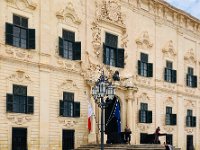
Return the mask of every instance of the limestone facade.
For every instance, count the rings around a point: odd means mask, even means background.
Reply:
[[[161,132],[173,134],[173,145],[182,149],[186,149],[187,141],[187,135],[193,135],[193,141],[195,149],[200,149],[200,94],[199,96],[200,88],[199,80],[200,72],[200,21],[184,12],[173,7],[161,0],[61,0],[57,1],[53,0],[0,0],[0,7],[0,113],[0,150],[11,150],[12,140],[12,127],[27,128],[27,141],[29,150],[62,150],[62,129],[70,129],[75,131],[75,147],[89,143],[99,143],[99,138],[98,123],[100,119],[100,109],[96,106],[91,94],[91,88],[100,75],[100,70],[103,69],[106,75],[111,79],[115,71],[119,71],[121,81],[113,81],[116,88],[116,95],[119,97],[121,106],[121,128],[124,129],[127,123],[132,131],[132,144],[140,144],[140,133],[153,133],[156,127],[160,126]],[[36,33],[35,38],[35,49],[30,50],[16,47],[5,44],[6,39],[5,34],[6,31],[5,22],[12,23],[13,15],[14,14],[28,18],[28,26],[35,29]],[[6,112],[6,93],[12,93],[13,84],[22,85],[27,86],[27,95],[34,96],[34,114],[12,113]],[[125,64],[124,68],[113,67],[103,64],[103,46],[106,31],[118,36],[118,47],[124,48],[124,60]],[[75,32],[75,41],[81,41],[81,60],[73,60],[65,59],[59,56],[58,36],[62,36],[62,29],[69,30]],[[64,117],[59,117],[59,101],[63,96],[63,91],[73,92],[75,101],[80,101],[80,117],[76,118]],[[153,77],[145,77],[138,75],[138,62],[141,52],[149,55],[149,62],[153,64]],[[177,83],[167,83],[164,79],[164,70],[167,61],[173,62],[173,69],[177,70]],[[139,123],[139,117],[140,103],[148,103],[148,109],[152,111],[152,123]],[[186,76],[188,67],[192,67],[197,78],[197,88],[191,88],[186,85]],[[177,124],[173,126],[165,124],[166,105],[172,107],[173,113],[177,114]],[[87,124],[88,100],[92,104],[94,111],[96,117],[92,117],[92,131],[88,134]],[[196,117],[196,127],[186,127],[186,121],[187,109],[191,109]]]

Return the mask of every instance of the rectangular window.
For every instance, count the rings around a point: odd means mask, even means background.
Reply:
[[[13,85],[13,94],[7,94],[7,101],[6,99],[7,107],[7,112],[24,113],[33,113],[34,109],[34,97],[30,96],[27,96],[27,88],[26,86],[18,85]]]
[[[146,103],[142,103],[140,104],[139,117],[139,122],[142,123],[152,123],[152,111],[148,111],[148,104]]]
[[[196,88],[197,86],[197,76],[193,75],[193,68],[189,67],[188,68],[188,72],[186,76],[186,84],[189,88],[190,87]]]
[[[140,60],[138,60],[138,74],[145,77],[152,77],[153,75],[153,64],[152,63],[148,63],[148,54],[141,53],[140,58]]]
[[[35,49],[35,29],[29,29],[28,26],[28,18],[22,17],[23,16],[13,15],[13,24],[7,23],[6,24],[6,44],[11,45],[17,47],[29,49]]]
[[[111,66],[123,68],[124,66],[124,49],[117,48],[118,42],[118,36],[108,33],[106,33],[105,36],[105,42],[103,46],[103,63]]]
[[[166,110],[166,118],[165,122],[166,120],[166,125],[176,125],[176,114],[172,114],[172,107],[168,107],[167,105]]]
[[[166,137],[166,143],[172,145],[173,145],[173,134],[167,134]]]
[[[26,150],[28,149],[27,144],[27,129],[25,128],[12,128],[12,150]]]
[[[74,102],[74,93],[67,92],[63,92],[63,100],[60,100],[60,116],[67,117],[80,117],[80,102]]]
[[[166,67],[164,71],[165,71],[164,74],[164,80],[168,82],[175,83],[176,83],[176,70],[173,70],[173,62],[169,61],[166,61]]]
[[[75,42],[75,33],[71,31],[65,30],[63,30],[62,37],[63,38],[59,37],[59,55],[64,58],[72,60],[81,60],[81,42]]]
[[[192,110],[188,109],[187,111],[186,122],[186,126],[189,127],[196,127],[196,118],[197,117],[193,116],[193,114]]]

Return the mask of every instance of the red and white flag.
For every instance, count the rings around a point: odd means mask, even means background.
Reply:
[[[91,129],[91,116],[93,115],[93,111],[92,107],[90,103],[88,103],[88,130],[90,133]]]

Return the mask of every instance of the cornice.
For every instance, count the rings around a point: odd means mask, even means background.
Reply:
[[[132,11],[136,11],[143,14],[148,17],[148,16],[152,16],[156,23],[162,25],[162,24],[177,28],[181,28],[183,29],[188,33],[196,35],[200,35],[200,20],[183,11],[179,9],[174,7],[168,3],[162,0],[152,0],[148,2],[145,0],[130,1],[122,0],[122,2],[121,3],[126,7],[132,10]]]

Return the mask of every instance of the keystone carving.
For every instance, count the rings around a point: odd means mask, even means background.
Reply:
[[[20,116],[10,115],[8,113],[7,118],[7,119],[13,123],[17,124],[18,125],[22,125],[31,121],[32,120],[31,116],[26,116],[22,115],[24,116]]]
[[[21,70],[17,70],[14,74],[10,75],[7,79],[11,81],[19,83],[19,82],[22,83],[28,83],[32,82],[32,81],[29,75],[25,73],[25,72]]]
[[[149,35],[147,31],[143,31],[145,32],[142,32],[140,36],[138,36],[140,37],[136,39],[136,42],[139,47],[143,49],[147,49],[152,48],[153,45],[151,41],[150,40]]]
[[[162,51],[164,55],[165,56],[174,58],[176,55],[175,49],[174,48],[173,41],[171,40],[167,42],[162,50]]]
[[[25,10],[23,9],[28,8],[32,10],[35,10],[37,6],[37,4],[32,1],[34,0],[5,0],[8,2],[13,5],[17,5],[15,6],[21,10]]]
[[[71,120],[67,120],[63,118],[59,118],[59,123],[63,125],[64,126],[69,127],[73,127],[79,122],[77,121]]]
[[[189,49],[191,50],[187,50],[189,51],[185,54],[184,59],[186,62],[191,64],[192,62],[193,64],[197,62],[196,61],[195,55],[193,49]]]

